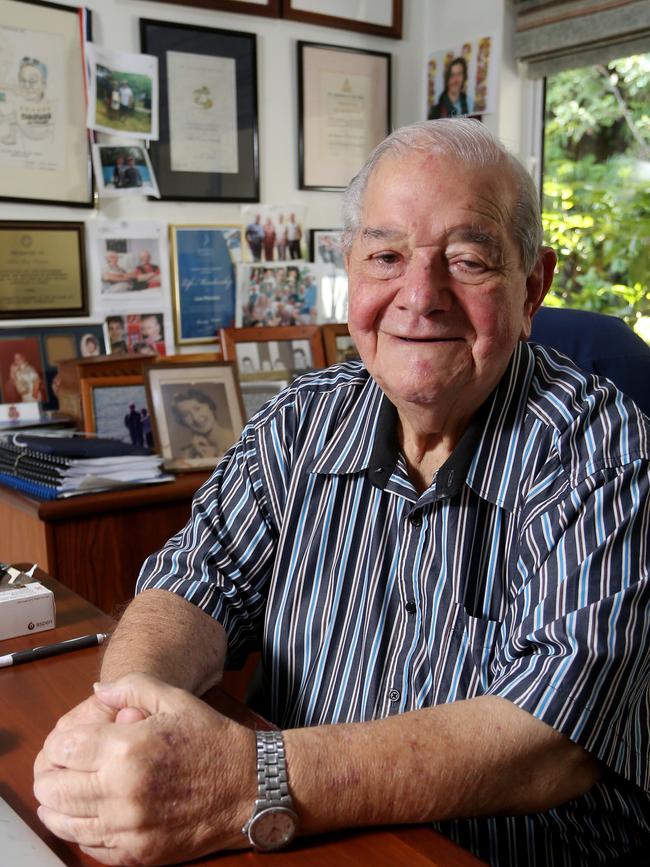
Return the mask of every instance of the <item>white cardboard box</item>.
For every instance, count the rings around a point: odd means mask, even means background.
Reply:
[[[0,640],[43,631],[54,628],[56,624],[54,595],[49,589],[37,582],[32,582],[21,587],[11,588],[5,587],[0,590]]]

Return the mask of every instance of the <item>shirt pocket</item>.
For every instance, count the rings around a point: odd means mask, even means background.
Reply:
[[[465,694],[456,698],[468,698],[483,694],[487,691],[494,678],[493,662],[502,624],[500,621],[472,616],[467,611],[462,603],[457,603],[457,616],[455,620],[456,632],[456,639],[459,643],[458,654],[464,661],[462,668],[463,672],[462,682]]]

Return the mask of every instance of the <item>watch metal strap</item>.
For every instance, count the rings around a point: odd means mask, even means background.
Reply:
[[[289,793],[283,736],[281,731],[257,731],[256,736],[258,795],[259,800],[268,802],[269,807],[273,805],[292,807],[292,801]]]

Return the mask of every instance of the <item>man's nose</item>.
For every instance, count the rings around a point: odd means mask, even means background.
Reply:
[[[419,315],[427,315],[432,312],[449,309],[451,301],[451,296],[447,279],[448,275],[444,257],[439,254],[414,255],[406,270],[403,290],[400,293],[400,303]]]

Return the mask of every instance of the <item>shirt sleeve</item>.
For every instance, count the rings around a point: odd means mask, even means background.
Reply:
[[[564,484],[543,509],[532,500],[522,516],[519,565],[520,588],[500,628],[503,641],[495,653],[492,682],[487,693],[504,697],[575,741],[617,773],[646,790],[650,790],[650,571],[650,475],[647,460],[635,460],[622,467],[600,469],[571,488]]]
[[[190,520],[185,527],[144,563],[136,584],[136,594],[151,589],[164,589],[175,593],[197,606],[222,624],[228,636],[227,667],[239,667],[251,651],[259,648],[268,586],[272,571],[286,489],[288,462],[287,444],[290,439],[286,412],[268,413],[258,422],[247,427],[240,440],[225,456],[213,474],[194,496]]]

